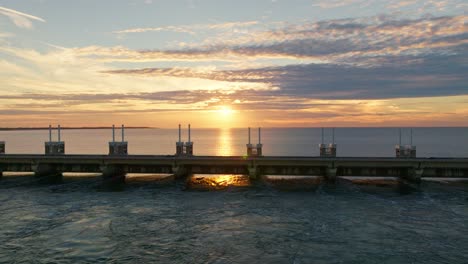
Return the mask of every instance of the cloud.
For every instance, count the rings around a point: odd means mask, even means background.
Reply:
[[[112,32],[118,34],[139,33],[152,32],[158,32],[165,31],[182,33],[195,34],[196,31],[207,30],[225,30],[229,29],[238,28],[250,27],[258,24],[258,21],[247,21],[243,22],[230,22],[211,24],[201,24],[187,25],[173,26],[155,27],[135,28],[125,29]]]
[[[416,14],[418,15],[430,13],[445,12],[447,9],[456,10],[460,7],[466,6],[466,1],[462,0],[388,0],[384,1],[370,0],[317,0],[312,3],[312,7],[317,7],[323,9],[337,9],[358,7],[361,9],[365,8],[374,9],[380,9],[384,7],[392,11],[403,12],[414,16]]]
[[[320,64],[296,65],[250,69],[200,72],[195,70],[175,68],[166,69],[162,68],[125,70],[110,70],[105,73],[121,75],[152,76],[169,76],[183,78],[200,78],[221,81],[262,83],[267,84],[271,87],[270,92],[277,96],[285,96],[318,99],[380,99],[414,97],[442,96],[455,95],[467,95],[466,83],[468,83],[466,57],[466,50],[461,56],[457,55],[445,56],[439,55],[415,57],[411,56],[402,56],[389,58],[385,57],[373,58],[372,67],[365,67],[350,65]],[[460,49],[467,49],[467,45]]]
[[[13,36],[14,36],[14,35],[8,32],[0,32],[0,40],[2,39],[9,38]]]
[[[262,84],[272,96],[283,98],[297,98],[346,100],[452,96],[468,94],[466,87],[468,70],[467,65],[468,30],[464,22],[467,16],[441,17],[426,17],[409,20],[400,20],[387,16],[369,18],[333,20],[286,26],[275,30],[258,32],[249,37],[253,40],[237,39],[230,44],[223,45],[215,42],[209,46],[176,50],[156,51],[152,50],[123,52],[124,56],[141,59],[206,60],[258,60],[264,58],[288,58],[292,61],[289,65],[236,69],[212,70],[214,69],[176,68],[110,69],[102,72],[113,75],[148,77],[167,77],[203,79],[233,83],[240,82],[245,83]],[[296,63],[305,59],[317,60],[313,63]],[[91,49],[91,54],[105,54]]]
[[[160,27],[142,28],[134,28],[116,31],[112,33],[119,34],[137,33],[154,32],[169,31],[173,32],[184,33],[194,34],[194,32],[187,27],[177,26],[168,26],[164,27]]]
[[[6,62],[1,63],[4,84],[13,86],[18,91],[34,92],[43,89],[53,93],[65,89],[70,92],[99,90],[106,94],[113,91],[152,92],[158,84],[158,90],[186,90],[187,85],[193,90],[230,91],[250,90],[271,92],[275,96],[300,97],[315,99],[381,99],[426,96],[444,96],[466,94],[467,50],[468,43],[466,39],[468,31],[464,23],[465,16],[445,17],[428,17],[410,20],[397,20],[391,17],[382,16],[369,18],[333,20],[285,26],[277,30],[256,32],[257,42],[253,44],[238,40],[237,44],[223,46],[216,43],[212,46],[174,50],[133,50],[123,47],[106,47],[92,46],[80,48],[61,48],[45,53],[0,45],[0,52],[17,57],[23,64],[29,64],[24,70]],[[174,68],[115,69],[109,63],[120,61],[138,62],[145,61],[167,61],[184,60],[201,61],[230,60],[234,62],[259,61],[264,58],[290,58],[289,64],[240,69],[227,66],[198,68]],[[300,63],[302,59],[317,60],[316,63],[304,62]],[[40,69],[34,72],[31,68]]]
[[[342,7],[351,5],[355,4],[359,4],[372,2],[373,1],[365,0],[328,0],[326,1],[318,1],[312,4],[312,6],[317,7],[319,7],[323,9],[328,9]]]
[[[0,14],[2,14],[6,16],[17,26],[23,28],[32,29],[33,25],[31,21],[32,20],[43,22],[47,22],[45,20],[39,17],[24,13],[11,9],[6,8],[0,6]]]
[[[240,34],[235,33],[236,24],[222,23],[203,26],[204,30],[210,26],[219,34],[202,42],[164,50],[133,50],[122,46],[110,47],[95,46],[67,48],[48,45],[46,52],[20,48],[14,45],[0,45],[0,51],[7,59],[0,60],[0,76],[3,88],[0,97],[0,124],[24,122],[36,123],[45,118],[62,118],[70,122],[83,123],[93,114],[93,122],[106,122],[131,115],[134,122],[145,120],[165,122],[169,126],[181,119],[205,120],[205,126],[212,126],[216,109],[228,104],[251,122],[263,122],[267,125],[336,124],[363,124],[384,125],[392,123],[402,125],[404,120],[419,121],[413,124],[430,124],[436,118],[453,124],[468,121],[466,77],[468,51],[466,16],[442,17],[424,17],[417,19],[401,19],[391,16],[377,16],[357,19],[345,19],[295,24],[277,23],[273,29],[260,29],[254,21],[245,27],[253,27]],[[133,64],[147,61],[155,62],[153,68],[140,68],[142,64]],[[181,67],[162,68],[157,62],[170,62],[161,65],[185,65]],[[152,125],[147,123],[135,123],[139,125]]]
[[[0,114],[2,118],[0,125],[10,119],[18,119],[18,115],[27,124],[35,123],[47,116],[73,123],[84,123],[90,125],[113,122],[131,115],[134,122],[140,118],[147,119],[146,123],[135,123],[142,125],[153,125],[147,120],[155,120],[155,113],[161,119],[166,119],[166,126],[176,125],[181,120],[196,118],[198,126],[212,126],[217,117],[216,110],[219,106],[228,105],[235,109],[235,113],[248,116],[250,120],[262,120],[262,125],[269,126],[285,126],[334,124],[358,126],[363,125],[374,125],[389,126],[398,124],[419,125],[452,125],[468,120],[467,104],[468,96],[373,100],[331,100],[284,96],[277,96],[271,91],[260,91],[246,90],[229,93],[212,92],[202,90],[188,91],[168,91],[148,93],[114,94],[70,94],[66,95],[36,94],[23,94],[15,96],[0,96],[0,102],[6,101],[10,103],[2,103]],[[135,106],[142,104],[146,105],[143,109]],[[92,121],[85,117],[93,115]],[[21,101],[14,103],[20,97]],[[95,107],[101,104],[105,107]]]
[[[417,19],[405,20],[390,16],[379,16],[365,18],[332,20],[291,25],[282,25],[272,30],[254,30],[240,35],[227,31],[213,38],[208,38],[200,44],[183,44],[181,49],[155,50],[131,50],[124,47],[106,47],[92,46],[73,49],[78,56],[87,56],[106,61],[124,61],[131,62],[154,61],[227,61],[239,62],[247,60],[270,59],[288,59],[315,60],[315,62],[338,63],[354,58],[384,56],[416,55],[449,52],[467,43],[468,30],[465,24],[466,16],[442,17],[425,17]],[[221,28],[234,26],[234,24],[217,24],[211,26]],[[190,31],[190,28],[179,28],[183,31]]]
[[[239,55],[254,56],[280,56],[302,58],[311,58],[322,57],[325,61],[332,55],[347,56],[359,51],[362,55],[380,53],[421,52],[427,48],[457,45],[461,43],[466,43],[466,35],[468,31],[465,24],[466,16],[426,18],[411,20],[401,20],[388,16],[380,16],[361,19],[350,19],[332,20],[287,26],[272,30],[253,33],[240,38],[231,38],[223,36],[218,39],[210,39],[206,42],[212,43],[203,48],[194,48],[193,51],[198,54],[200,50],[214,51],[222,49],[231,51]]]

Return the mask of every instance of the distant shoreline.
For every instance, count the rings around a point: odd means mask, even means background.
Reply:
[[[30,130],[47,130],[50,128],[48,127],[18,127],[14,128],[0,128],[0,131],[11,131]],[[85,130],[110,129],[113,127],[61,127],[61,130]],[[150,127],[125,127],[125,129],[156,129],[158,128]],[[58,128],[54,126],[53,129],[54,129]],[[121,128],[118,126],[116,126],[116,128]]]
[[[399,129],[397,128],[406,129],[412,128],[415,129],[422,129],[429,128],[433,129],[446,128],[468,128],[468,126],[440,126],[430,127],[426,126],[418,127],[392,127],[394,126],[388,127],[355,127],[349,126],[351,127],[334,127],[336,129]],[[6,127],[0,127],[0,131],[5,131],[44,130],[48,130],[48,127],[16,127],[12,128]],[[106,127],[61,127],[62,130],[90,130],[107,129],[111,129],[111,126]],[[329,129],[333,127],[331,127],[262,127],[262,129],[318,129],[322,128]],[[154,127],[136,126],[125,126],[125,129],[171,129],[169,128]],[[203,127],[197,129],[221,129],[218,127]],[[232,127],[229,129],[245,129],[248,127]],[[116,129],[120,129],[120,126],[116,126]],[[58,127],[54,126],[51,128],[55,129]]]

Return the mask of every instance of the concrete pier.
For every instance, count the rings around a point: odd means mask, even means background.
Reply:
[[[128,142],[125,141],[124,135],[124,125],[121,126],[121,141],[119,142],[115,141],[115,125],[113,125],[112,128],[112,140],[113,141],[109,142],[109,155],[128,155]]]
[[[107,165],[101,166],[102,176],[104,184],[109,185],[120,184],[125,183],[125,179],[126,171],[123,165],[111,164],[113,165]]]
[[[189,123],[188,128],[188,140],[185,144],[185,153],[186,155],[191,156],[193,155],[193,142],[191,140],[191,126]]]
[[[261,129],[259,126],[258,131],[258,144],[256,145],[256,149],[257,151],[256,156],[260,157],[263,156],[263,150],[262,152],[263,144],[261,142]]]
[[[54,164],[44,163],[40,163],[38,164],[33,166],[33,169],[35,174],[34,175],[38,180],[39,183],[61,183],[63,178],[62,173],[59,168]]]
[[[45,142],[45,154],[48,155],[64,155],[65,153],[65,149],[64,142]]]
[[[172,173],[174,174],[175,178],[182,178],[188,176],[188,172],[187,168],[182,165],[180,165],[174,164],[172,167]]]
[[[336,144],[327,144],[329,145],[323,144],[319,144],[320,152],[320,157],[336,157],[336,148],[337,148]]]
[[[338,169],[334,167],[327,167],[326,170],[325,176],[327,180],[327,182],[331,183],[335,183],[337,178],[337,173]]]
[[[324,128],[322,128],[321,133],[321,144],[319,144],[319,149],[320,157],[328,158],[332,158],[336,157],[337,151],[337,146],[335,143],[335,130],[336,129],[332,128],[332,143],[328,144],[325,144],[324,141]]]
[[[248,144],[246,144],[247,155],[248,157],[253,156],[253,145],[251,143],[251,129],[252,128],[248,127]]]
[[[257,168],[257,166],[255,160],[253,160],[249,163],[247,167],[248,174],[250,179],[254,180],[260,177],[260,172]]]
[[[181,126],[179,123],[178,132],[178,140],[176,143],[176,151],[175,155],[178,156],[193,156],[193,147],[194,143],[191,140],[191,126],[189,123],[188,128],[188,140],[187,142],[183,142],[181,136]]]
[[[176,156],[182,156],[184,153],[184,142],[182,142],[181,137],[181,126],[179,123],[178,128],[178,141],[176,143]]]
[[[405,146],[400,145],[396,145],[395,148],[395,156],[398,158],[416,158],[416,146],[408,145],[403,145]]]
[[[259,126],[258,131],[258,144],[256,144],[255,149],[252,143],[251,145],[251,130],[249,126],[248,131],[248,144],[246,144],[247,152],[247,156],[250,157],[259,157],[263,156],[263,145],[261,142],[261,129]]]
[[[407,174],[402,177],[410,182],[416,183],[420,183],[424,172],[424,168],[409,168]]]
[[[49,141],[45,142],[45,154],[48,155],[64,155],[65,153],[65,142],[61,141],[61,130],[60,125],[58,125],[57,130],[58,141],[52,141],[52,128],[50,124],[49,126]]]
[[[182,156],[184,153],[184,143],[182,142],[176,142],[176,156]]]
[[[399,144],[395,146],[395,157],[398,158],[416,158],[416,146],[413,145],[413,131],[414,130],[410,129],[410,144],[404,145],[402,145],[402,132],[400,128],[399,130]]]
[[[6,147],[5,141],[0,141],[0,154],[5,154],[6,150],[6,149],[5,145]]]
[[[256,167],[254,166],[250,166],[252,167],[248,167],[248,172],[250,179],[254,179],[254,180],[258,178],[258,172]]]

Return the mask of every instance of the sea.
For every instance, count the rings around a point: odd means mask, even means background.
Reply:
[[[252,181],[244,175],[192,175],[187,179],[176,179],[169,175],[129,174],[123,187],[116,189],[103,188],[100,174],[65,174],[63,182],[55,184],[41,184],[29,173],[6,173],[0,180],[0,263],[456,263],[468,263],[468,183],[449,181],[424,181],[418,186],[406,186],[396,180],[388,179],[376,182],[341,179],[335,184],[298,177],[278,180],[273,177]],[[399,140],[399,128],[336,128],[334,140],[331,129],[325,128],[324,143],[336,142],[338,156],[392,157]],[[418,157],[468,157],[468,128],[415,128],[411,131],[406,127],[402,132],[402,144],[416,145]],[[261,134],[264,156],[317,156],[322,132],[321,128],[262,128]],[[192,129],[191,134],[195,155],[244,155],[248,138],[247,129]],[[176,129],[126,129],[124,141],[128,141],[129,154],[174,155],[178,133]],[[65,141],[66,154],[107,154],[108,142],[112,140],[112,130],[91,130],[62,130],[61,140]],[[7,154],[42,154],[49,135],[47,130],[0,131],[0,141],[5,141]],[[258,130],[254,128],[251,135],[251,143],[258,144]],[[187,142],[187,131],[183,130],[182,140]],[[118,129],[115,140],[121,140]],[[58,139],[54,130],[53,140]]]
[[[400,144],[400,128],[334,128],[324,128],[323,133],[323,143],[328,144],[334,142],[337,146],[337,156],[350,157],[395,157],[395,145]],[[411,144],[417,146],[417,157],[468,157],[468,127],[454,128],[401,128],[401,145],[407,145]],[[260,141],[263,145],[263,153],[267,156],[319,156],[318,144],[322,143],[322,128],[262,128]],[[191,127],[191,140],[194,144],[194,155],[235,156],[245,155],[248,141],[248,128],[200,129]],[[128,142],[128,154],[163,155],[171,155],[175,153],[175,145],[178,140],[178,129],[125,129],[124,134],[124,140]],[[65,142],[66,154],[108,154],[108,142],[112,140],[112,129],[77,129],[75,130],[61,130],[61,140]],[[49,132],[45,130],[19,130],[17,131],[0,131],[0,141],[6,141],[6,152],[10,154],[44,154],[44,142],[49,140]],[[259,143],[258,128],[251,128],[251,144]],[[184,128],[181,135],[181,141],[188,141],[188,130]],[[121,129],[115,129],[115,141],[121,141]],[[52,141],[58,141],[57,130],[52,131]]]

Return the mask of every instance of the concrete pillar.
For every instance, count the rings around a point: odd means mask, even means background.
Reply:
[[[193,142],[191,140],[191,126],[189,123],[188,128],[188,142],[185,143],[185,154],[189,156],[192,156],[193,154]]]
[[[396,158],[416,158],[416,146],[408,145],[396,145],[395,148],[395,154]]]
[[[183,155],[184,151],[184,143],[182,142],[176,142],[176,155],[179,156]]]
[[[329,144],[328,147],[328,152],[330,157],[336,157],[336,153],[337,145],[333,143],[334,144]]]
[[[399,130],[399,144],[395,146],[395,157],[398,158],[416,158],[416,146],[413,145],[413,131],[414,130],[410,129],[410,144],[404,145],[402,145],[401,127]]]
[[[65,153],[65,143],[63,142],[58,141],[54,142],[45,142],[45,154],[48,155],[64,155]]]
[[[50,164],[39,164],[32,167],[35,173],[35,177],[37,178],[40,183],[61,183],[62,181],[62,174],[63,173],[58,170],[56,165]]]
[[[332,158],[336,157],[336,152],[337,154],[336,148],[337,150],[337,145],[335,144],[327,144],[329,145],[323,144],[319,144],[320,153],[320,157]]]
[[[395,156],[396,158],[400,158],[402,155],[402,148],[401,143],[400,145],[396,145],[395,148]]]
[[[320,157],[326,157],[326,145],[322,143],[323,144],[319,144],[319,149]]]
[[[249,157],[253,155],[253,145],[251,144],[246,144],[247,152],[247,156]]]
[[[336,157],[337,149],[337,144],[335,144],[335,130],[336,129],[332,128],[332,143],[328,144],[328,145],[324,143],[324,128],[322,128],[321,133],[321,139],[322,141],[320,145],[319,143],[320,156],[325,158]]]
[[[256,156],[260,156],[259,157],[263,156],[262,150],[263,144],[261,142],[261,129],[259,126],[258,131],[258,144],[256,145],[256,149],[257,151]]]
[[[101,167],[102,174],[103,180],[105,184],[118,184],[125,183],[125,178],[126,172],[123,166],[121,165],[106,165]]]
[[[109,142],[109,155],[119,155],[123,156],[128,155],[128,142]]]
[[[413,183],[419,183],[421,182],[421,178],[424,172],[424,168],[413,168],[408,170],[408,174],[404,178],[410,182]]]
[[[48,155],[64,155],[65,153],[65,142],[61,141],[61,131],[60,126],[59,124],[57,130],[58,140],[56,141],[52,141],[52,128],[50,124],[49,126],[49,141],[45,142],[45,154]]]
[[[261,156],[263,156],[262,151],[263,144],[260,144],[260,143],[256,145],[257,154],[256,155],[260,157]]]
[[[0,154],[5,154],[5,142],[4,141],[0,141]]]
[[[410,149],[410,154],[409,154],[411,158],[416,158],[416,146],[414,146],[412,145]]]
[[[247,156],[252,157],[250,156],[255,156],[259,157],[263,155],[263,150],[262,152],[263,145],[261,142],[261,129],[259,126],[258,131],[258,144],[255,145],[255,149],[253,144],[251,144],[251,135],[250,126],[248,129],[248,144],[246,144],[247,152]]]
[[[326,170],[326,178],[329,183],[334,183],[336,182],[337,174],[337,168],[331,167],[327,167]]]
[[[122,156],[128,155],[128,142],[125,141],[124,134],[124,125],[121,126],[121,134],[122,140],[119,142],[115,141],[115,125],[113,125],[112,128],[112,140],[109,144],[109,155],[113,155]]]
[[[399,144],[395,146],[395,156],[396,158],[400,158],[402,153],[401,154],[402,147],[402,143],[401,128],[399,130]]]
[[[172,172],[176,178],[180,178],[185,177],[188,175],[188,171],[187,170],[184,166],[180,165],[173,165],[172,168]]]
[[[248,167],[248,171],[250,179],[255,180],[253,179],[257,179],[258,175],[257,166],[253,165],[252,165]]]
[[[184,154],[184,144],[181,139],[181,126],[179,123],[178,128],[178,141],[176,143],[176,156],[180,156]]]
[[[193,154],[193,142],[186,142],[185,145],[185,154],[189,156],[192,156]]]
[[[248,144],[246,144],[247,152],[247,156],[249,157],[253,155],[253,145],[251,143],[251,129],[252,128],[248,127]]]

